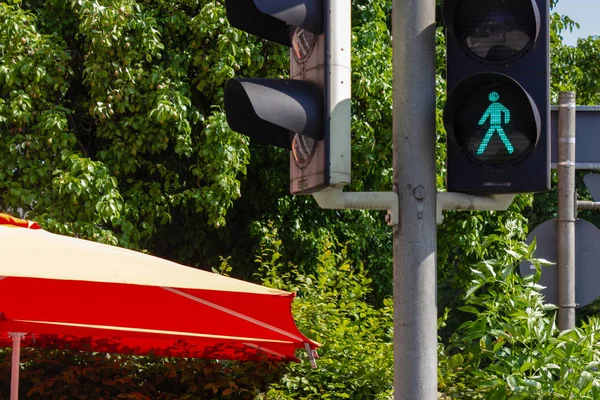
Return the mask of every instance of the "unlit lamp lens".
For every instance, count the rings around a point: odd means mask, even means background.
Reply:
[[[470,0],[462,0],[457,6],[454,23],[455,36],[462,48],[471,56],[481,61],[494,64],[507,64],[521,57],[530,49],[537,37],[539,27],[538,18],[539,12],[535,3],[530,0],[500,0],[492,1]]]

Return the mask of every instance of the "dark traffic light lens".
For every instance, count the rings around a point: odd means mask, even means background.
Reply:
[[[482,165],[501,167],[515,164],[526,157],[536,145],[540,132],[540,119],[538,110],[530,97],[518,83],[506,75],[494,73],[485,73],[471,76],[459,83],[450,94],[444,116],[447,131],[449,136],[469,158]]]
[[[507,64],[519,58],[528,51],[537,38],[539,30],[539,11],[535,2],[531,0],[463,0],[458,2],[454,17],[454,30],[456,38],[463,50],[472,57],[480,61],[493,64]]]

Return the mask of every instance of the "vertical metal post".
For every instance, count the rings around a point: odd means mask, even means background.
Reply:
[[[559,97],[558,126],[558,218],[557,234],[558,258],[557,262],[558,284],[558,329],[563,330],[573,328],[575,324],[575,308],[576,304],[575,289],[575,232],[576,212],[575,183],[575,152],[576,136],[575,132],[576,110],[576,97],[575,92],[560,92]]]
[[[9,334],[12,339],[12,350],[11,373],[11,381],[10,396],[10,400],[18,400],[19,390],[19,383],[20,361],[20,349],[21,340],[25,334],[16,332],[10,332]]]
[[[394,398],[405,400],[437,400],[437,361],[436,230],[435,111],[436,103],[435,80],[435,0],[393,0],[392,21],[393,63],[393,88],[394,182],[399,198],[399,224],[394,228],[393,237],[394,267]]]

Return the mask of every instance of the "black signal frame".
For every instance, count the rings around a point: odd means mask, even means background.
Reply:
[[[550,187],[550,94],[549,77],[550,66],[549,43],[549,0],[516,0],[523,4],[530,4],[529,23],[536,25],[529,28],[535,39],[512,57],[500,61],[483,59],[467,49],[456,36],[455,24],[461,3],[465,4],[473,0],[445,0],[442,11],[447,33],[447,100],[444,112],[444,123],[447,133],[447,191],[468,193],[514,193],[547,191]],[[520,157],[502,164],[491,164],[482,162],[462,148],[455,138],[454,121],[457,111],[468,92],[469,79],[479,74],[495,74],[507,76],[528,96],[535,125],[535,131],[528,136],[537,138],[534,146]],[[501,0],[478,0],[483,6],[493,10],[494,4],[500,4]]]

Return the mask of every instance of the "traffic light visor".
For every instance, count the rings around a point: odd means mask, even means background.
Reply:
[[[287,46],[291,46],[290,35],[290,27],[296,27],[301,28],[315,35],[323,34],[324,24],[323,0],[224,0],[228,19],[232,26],[258,36]]]
[[[225,85],[224,103],[228,124],[233,130],[269,144],[291,150],[291,139],[295,133],[307,136],[317,140],[322,140],[324,133],[323,93],[320,87],[307,81],[288,79],[270,79],[241,78],[229,80]]]
[[[473,161],[483,166],[502,167],[513,165],[524,159],[535,147],[540,135],[540,114],[531,97],[516,81],[506,75],[497,73],[479,73],[471,76],[458,83],[449,95],[444,112],[444,122],[449,140],[453,140],[465,155]]]
[[[271,15],[262,12],[257,6],[253,0],[225,0],[225,6],[228,20],[232,26],[258,36],[286,46],[291,46],[290,35],[290,30],[287,23]]]
[[[479,62],[490,64],[506,65],[522,57],[534,44],[539,34],[540,26],[540,13],[535,0],[447,0],[444,4],[444,18],[448,29],[465,53]]]

